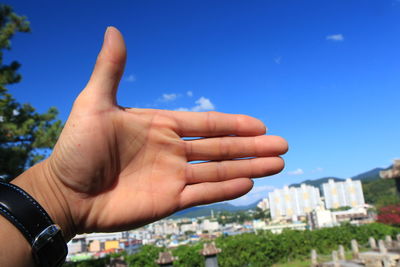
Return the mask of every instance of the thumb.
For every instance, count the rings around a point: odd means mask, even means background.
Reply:
[[[126,59],[126,47],[121,33],[114,27],[108,27],[105,33],[103,45],[98,57],[91,77],[85,89],[85,91],[95,99],[101,101],[103,105],[116,105],[116,94],[119,82],[123,73]]]

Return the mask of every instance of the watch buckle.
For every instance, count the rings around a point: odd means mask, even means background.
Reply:
[[[35,251],[38,251],[52,239],[53,239],[53,237],[57,235],[57,233],[61,231],[61,229],[57,224],[53,224],[44,229],[41,233],[36,236],[34,241],[32,245],[32,249]]]

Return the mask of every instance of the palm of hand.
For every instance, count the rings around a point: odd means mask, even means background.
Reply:
[[[85,217],[84,228],[94,232],[99,227],[104,230],[111,230],[116,227],[132,227],[133,219],[136,226],[152,221],[170,214],[180,206],[179,197],[186,184],[185,177],[185,172],[187,161],[184,141],[166,124],[173,125],[173,120],[153,110],[142,111],[126,110],[114,106],[105,117],[103,112],[95,112],[84,117],[71,115],[54,153],[53,158],[56,166],[63,165],[62,171],[58,171],[60,179],[76,196],[74,206],[79,206],[81,217]],[[86,199],[85,203],[90,205],[82,205],[81,197]]]
[[[52,168],[61,185],[63,194],[68,194],[69,207],[79,232],[120,230],[140,226],[168,215],[176,211],[190,206],[235,198],[247,193],[253,187],[250,178],[260,177],[278,172],[283,168],[283,162],[278,156],[286,151],[287,145],[282,138],[262,136],[266,129],[261,122],[251,117],[216,113],[194,113],[170,111],[131,109],[125,109],[116,105],[115,96],[116,88],[122,72],[125,53],[120,54],[122,38],[115,29],[111,29],[100,56],[91,80],[86,88],[77,99],[66,125],[50,159]],[[187,141],[181,139],[185,136],[197,136],[210,137],[201,140]],[[194,160],[208,160],[213,162],[198,164],[188,164]],[[233,158],[258,157],[251,159],[232,161]]]

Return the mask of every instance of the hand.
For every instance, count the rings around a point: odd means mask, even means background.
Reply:
[[[249,191],[253,185],[251,178],[275,174],[283,169],[284,163],[279,156],[287,151],[287,142],[280,137],[264,136],[266,129],[262,122],[254,118],[242,115],[232,115],[213,112],[197,113],[147,109],[125,108],[118,106],[116,102],[116,93],[119,81],[123,73],[126,56],[126,48],[122,37],[117,29],[111,27],[106,31],[104,43],[89,83],[76,100],[69,118],[52,154],[43,164],[55,198],[63,204],[64,213],[70,223],[74,233],[98,231],[113,231],[134,228],[167,216],[178,210],[196,205],[231,199],[241,196]],[[205,137],[197,140],[183,140],[182,137]],[[192,164],[187,162],[198,160],[207,162]]]

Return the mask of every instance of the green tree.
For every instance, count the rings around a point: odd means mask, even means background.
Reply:
[[[378,209],[381,207],[400,203],[400,198],[398,192],[397,194],[396,185],[394,179],[379,179],[375,180],[369,181],[362,183],[365,200],[367,203],[375,205]]]
[[[22,78],[18,71],[20,64],[16,61],[7,64],[3,62],[3,51],[11,49],[11,40],[15,33],[20,32],[30,32],[30,25],[26,18],[15,14],[10,6],[0,5],[0,177],[8,179],[12,179],[28,167],[43,159],[48,151],[53,147],[59,135],[62,128],[62,122],[56,119],[58,114],[57,108],[52,107],[45,113],[40,114],[29,104],[22,104],[17,101],[8,90],[6,86],[12,84],[18,83]]]
[[[270,217],[270,212],[269,208],[268,210],[262,210],[261,208],[257,207],[253,215],[253,218],[257,220],[260,219],[269,219]]]
[[[194,245],[188,245],[180,246],[173,250],[173,255],[178,258],[177,259],[173,264],[173,266],[178,267],[184,267],[188,266],[195,267],[203,267],[204,265],[204,256],[201,255],[200,252],[204,243],[201,242]]]
[[[159,265],[155,262],[159,255],[159,252],[163,251],[163,249],[155,246],[148,245],[144,245],[140,250],[138,253],[132,255],[128,255],[126,260],[129,265],[129,266],[136,267],[156,267]]]

